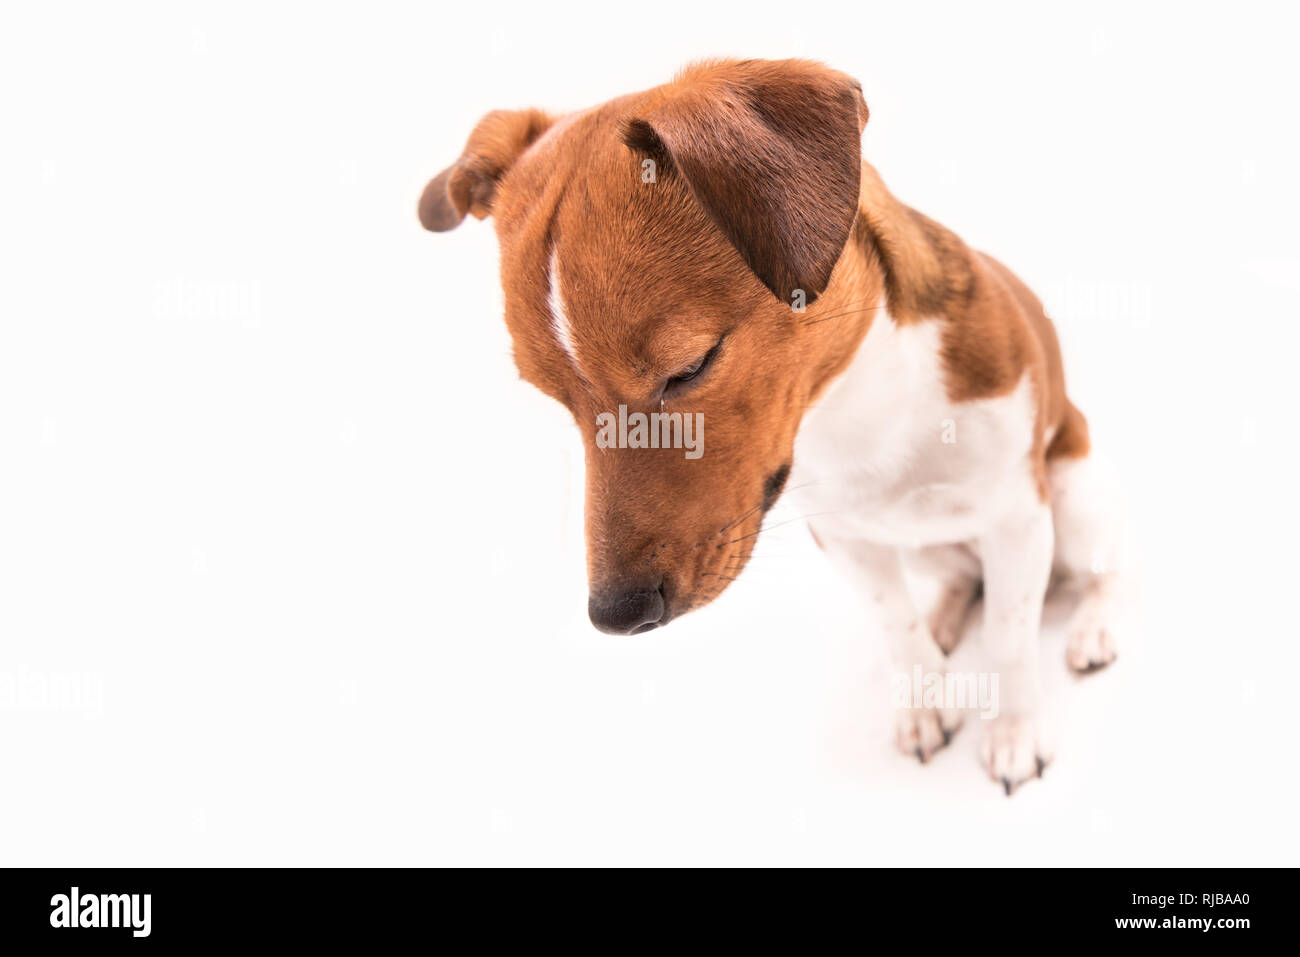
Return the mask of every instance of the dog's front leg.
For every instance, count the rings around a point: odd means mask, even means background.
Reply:
[[[961,711],[946,706],[948,702],[925,695],[916,680],[941,684],[946,668],[946,657],[934,638],[925,619],[917,611],[906,585],[899,548],[856,541],[828,540],[819,534],[819,539],[832,559],[849,572],[853,580],[866,594],[886,639],[895,673],[896,714],[896,742],[901,751],[923,762],[948,743],[962,721]]]
[[[1040,682],[1038,672],[1039,627],[1053,553],[1053,523],[1049,507],[1036,501],[1005,518],[978,542],[984,567],[985,612],[983,638],[998,681],[997,714],[985,722],[981,744],[981,760],[993,780],[1002,784],[1008,795],[1022,782],[1041,773],[1048,756],[1039,735]]]

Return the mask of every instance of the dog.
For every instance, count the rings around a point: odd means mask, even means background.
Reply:
[[[767,513],[788,485],[821,549],[858,584],[875,612],[899,673],[941,674],[976,600],[984,601],[983,644],[1000,680],[998,715],[982,723],[981,764],[1006,793],[1041,773],[1052,754],[1042,735],[1037,641],[1049,581],[1072,581],[1080,600],[1067,628],[1067,664],[1078,673],[1102,668],[1116,658],[1117,550],[1085,419],[1066,396],[1059,342],[1040,302],[1007,268],[893,197],[861,151],[868,111],[860,83],[814,61],[750,59],[694,63],[665,85],[560,117],[535,109],[490,112],[476,125],[461,156],[427,185],[417,207],[421,225],[438,233],[491,214],[499,239],[505,314],[520,375],[570,409],[583,435],[586,466],[585,512],[590,620],[603,632],[632,635],[655,629],[716,598],[746,565]],[[896,737],[900,750],[925,762],[952,739],[962,714],[943,699],[899,706]],[[616,411],[640,413],[654,437],[670,439],[682,412],[708,427],[705,453],[693,458],[643,434],[613,447],[603,426]],[[919,608],[909,584],[919,571],[939,583],[933,608]]]

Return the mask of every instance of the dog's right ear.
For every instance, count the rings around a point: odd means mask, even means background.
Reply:
[[[861,135],[868,116],[860,85],[853,78],[815,62],[800,60],[703,61],[688,68],[623,123],[623,143],[677,174],[759,279],[779,299],[788,304],[800,292],[809,306],[823,292],[848,239],[857,213],[861,172]]]
[[[447,231],[459,225],[468,212],[481,220],[491,213],[493,201],[499,181],[518,158],[554,121],[539,109],[510,111],[500,110],[486,114],[474,128],[459,159],[433,179],[426,187],[419,202],[418,213],[421,224],[430,231]]]

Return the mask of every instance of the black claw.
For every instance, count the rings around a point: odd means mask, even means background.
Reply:
[[[1036,756],[1035,760],[1036,762],[1036,767],[1037,777],[1041,779],[1043,776],[1043,772],[1047,762],[1040,756]]]
[[[1080,669],[1075,669],[1076,673],[1080,675],[1086,675],[1094,673],[1105,668],[1116,659],[1111,659],[1111,661],[1095,660],[1090,660],[1086,666]]]
[[[953,732],[949,729],[945,728],[941,728],[943,741],[943,745],[946,746],[951,742]]]
[[[1002,777],[1002,783],[1004,787],[1006,796],[1011,796],[1013,789],[1013,785],[1010,779],[1006,777]]]
[[[926,764],[926,758],[922,748],[918,745],[915,751],[916,756],[921,764]]]

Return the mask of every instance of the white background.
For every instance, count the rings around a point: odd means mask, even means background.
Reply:
[[[491,863],[1296,864],[1296,370],[1300,284],[1293,16],[1284,5],[941,5],[795,2],[693,3],[46,5],[6,6],[0,30],[0,654],[0,864]],[[1140,566],[1138,620],[1112,670],[1080,682],[1066,677],[1059,624],[1047,628],[1043,663],[1059,731],[1057,764],[1009,801],[978,770],[972,726],[927,768],[893,753],[883,651],[874,626],[795,521],[767,535],[745,576],[714,605],[648,637],[611,639],[586,623],[579,442],[567,413],[516,379],[501,315],[494,233],[481,222],[438,237],[419,230],[414,204],[425,181],[454,159],[477,117],[496,107],[578,108],[661,82],[702,55],[813,56],[859,78],[872,112],[864,149],[896,194],[1008,263],[1048,301],[1062,336],[1072,395],[1125,480]]]

